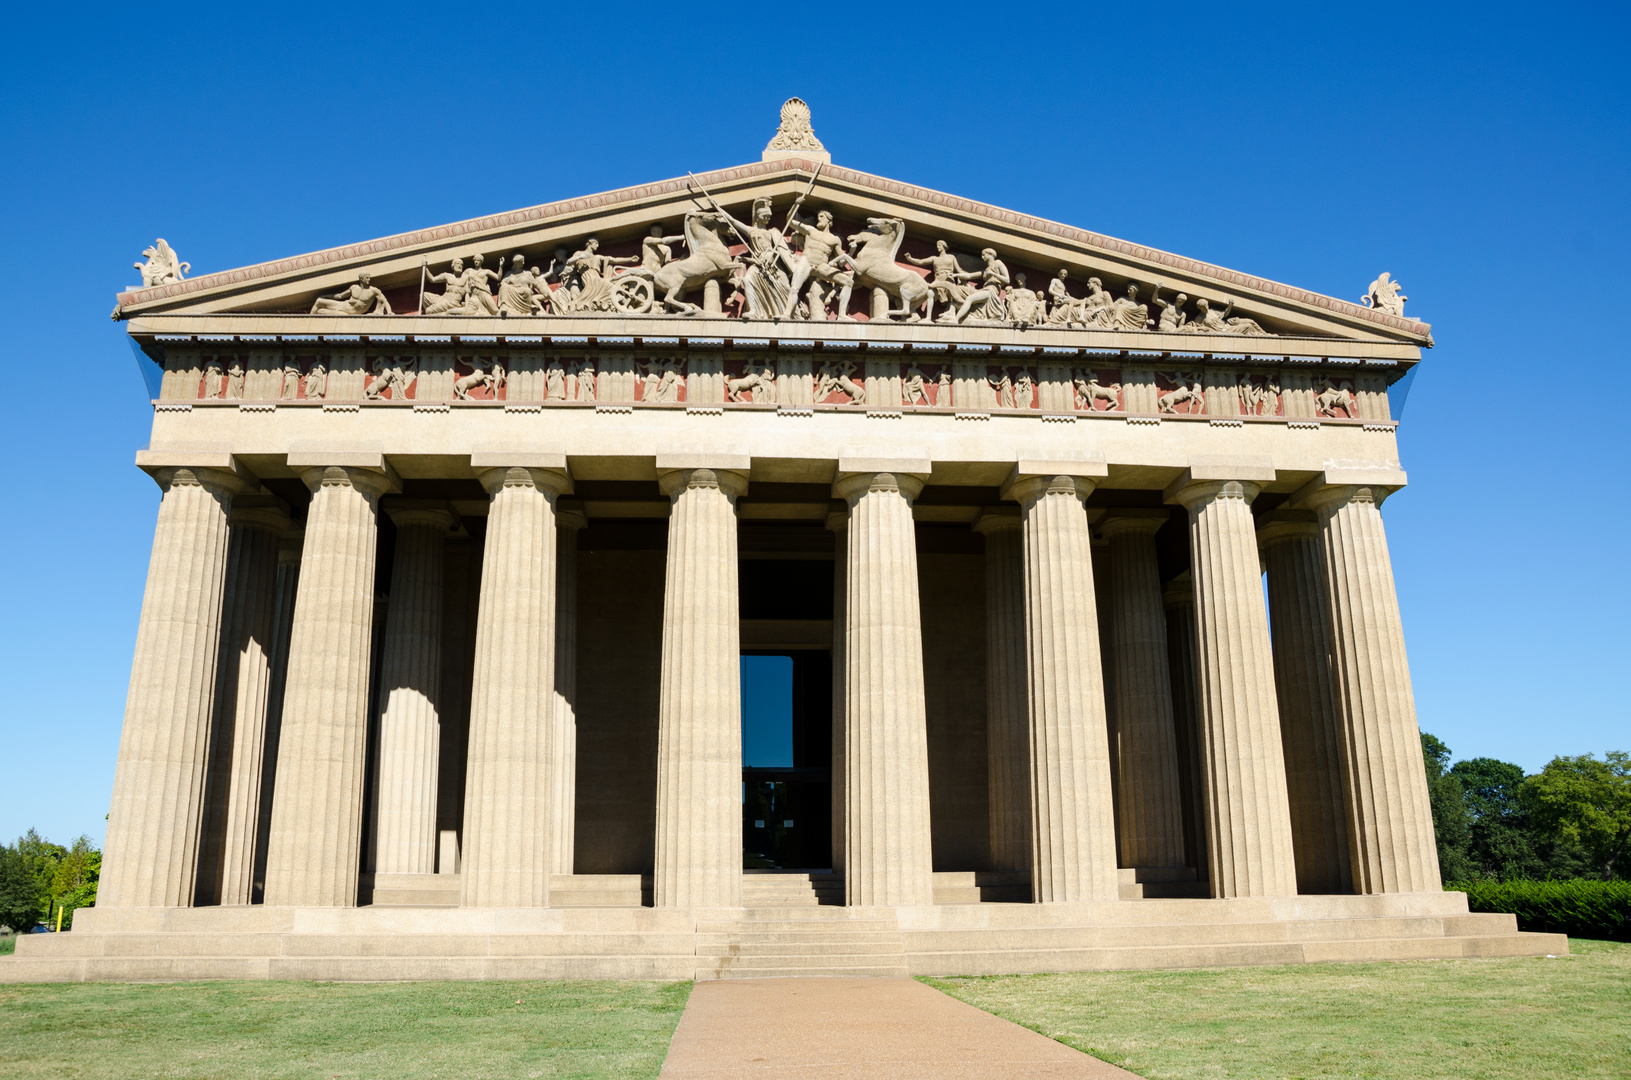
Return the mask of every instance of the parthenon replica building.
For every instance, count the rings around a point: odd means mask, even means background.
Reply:
[[[709,977],[787,974],[954,974],[1564,952],[1566,945],[1442,891],[1406,653],[1381,507],[1404,484],[1388,393],[1433,342],[1386,273],[1353,303],[833,164],[796,98],[761,161],[197,277],[159,240],[115,308],[152,379],[152,442],[135,457],[162,492],[113,789],[100,896],[67,933],[24,937],[0,979]],[[744,768],[740,682],[743,655],[786,656],[793,667],[792,766]]]

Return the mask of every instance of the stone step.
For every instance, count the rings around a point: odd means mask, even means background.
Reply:
[[[727,968],[706,971],[699,968],[695,976],[697,980],[718,979],[815,978],[859,978],[863,977],[894,978],[908,977],[911,973],[905,964],[898,965],[853,967],[813,966],[792,966],[780,968],[766,968],[744,969]]]

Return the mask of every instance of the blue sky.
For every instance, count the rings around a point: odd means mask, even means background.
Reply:
[[[143,246],[164,235],[199,274],[463,218],[757,159],[783,98],[801,94],[839,164],[998,204],[1353,300],[1380,269],[1392,270],[1438,339],[1415,381],[1399,441],[1412,484],[1385,507],[1422,724],[1463,756],[1492,755],[1536,769],[1553,755],[1631,747],[1627,695],[1615,678],[1628,653],[1626,410],[1615,373],[1625,361],[1628,157],[1625,5],[966,6],[724,8],[701,6],[279,7],[32,5],[8,14],[8,91],[0,101],[0,211],[16,271],[0,319],[12,389],[0,439],[10,470],[10,527],[0,532],[9,571],[0,581],[0,834],[101,835],[157,501],[157,488],[130,463],[152,419],[135,365],[109,312]]]

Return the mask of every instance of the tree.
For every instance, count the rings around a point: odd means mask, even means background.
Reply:
[[[70,928],[74,911],[82,907],[93,906],[95,902],[102,855],[87,836],[81,835],[59,863],[50,885],[50,897],[53,904],[65,912],[64,928]]]
[[[1541,856],[1535,825],[1522,802],[1522,792],[1526,777],[1520,766],[1490,758],[1477,758],[1455,763],[1449,771],[1462,785],[1464,803],[1469,821],[1467,855],[1474,868],[1474,876],[1509,880],[1546,877],[1547,866]]]
[[[1467,855],[1468,839],[1468,815],[1461,780],[1448,771],[1451,749],[1429,733],[1421,732],[1421,739],[1442,879],[1450,881],[1465,880],[1475,875],[1474,867]]]
[[[19,933],[27,932],[38,923],[41,910],[36,883],[29,871],[23,856],[17,848],[0,845],[0,922]]]
[[[1523,788],[1523,799],[1538,825],[1567,843],[1580,847],[1601,877],[1630,876],[1631,861],[1625,858],[1631,842],[1631,753],[1610,750],[1601,761],[1591,754],[1555,757],[1538,775],[1529,778]]]

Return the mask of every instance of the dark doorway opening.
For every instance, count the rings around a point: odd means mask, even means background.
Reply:
[[[762,650],[744,649],[741,662],[743,734],[743,806],[744,870],[820,870],[832,867],[831,804],[832,657],[829,649]]]

